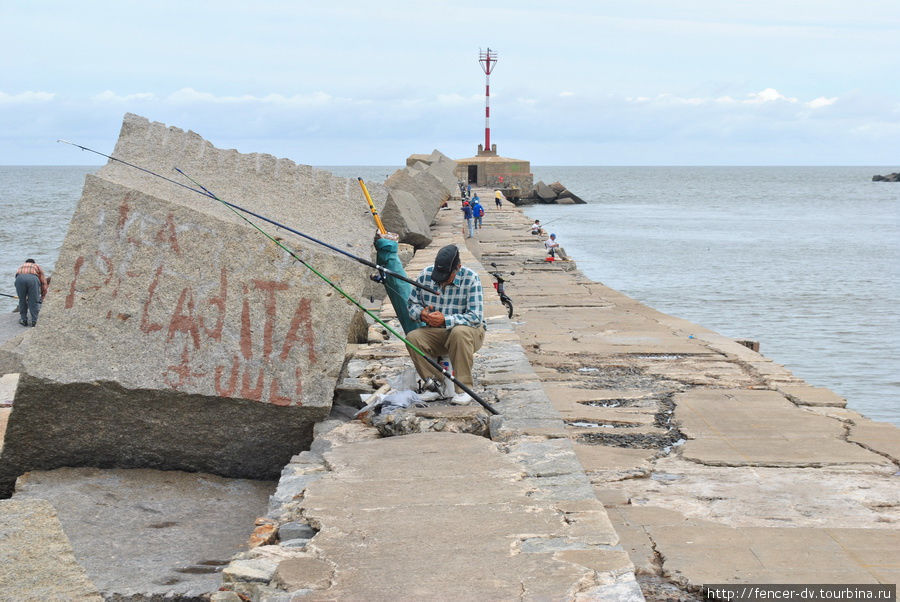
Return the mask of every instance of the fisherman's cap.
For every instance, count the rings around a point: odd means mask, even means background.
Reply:
[[[438,283],[442,283],[446,281],[452,271],[459,263],[459,251],[457,247],[451,244],[443,247],[438,251],[431,276],[434,281]]]

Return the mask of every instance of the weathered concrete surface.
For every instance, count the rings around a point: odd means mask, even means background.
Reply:
[[[264,515],[268,496],[274,489],[274,482],[225,479],[210,475],[175,471],[78,469],[65,468],[45,472],[35,471],[20,478],[12,501],[0,503],[35,504],[45,499],[54,506],[76,557],[103,596],[198,596],[215,590],[222,584],[220,570],[234,554],[245,548],[256,517]],[[7,526],[0,533],[8,536]]]
[[[515,211],[493,212],[477,240],[483,263],[497,262],[502,272],[517,272],[506,284],[516,306],[516,330],[554,408],[565,418],[563,435],[576,440],[575,450],[633,561],[647,599],[692,599],[690,591],[705,582],[790,579],[835,582],[854,576],[865,582],[895,578],[894,565],[880,566],[874,559],[858,561],[852,548],[840,557],[851,572],[831,572],[833,547],[814,547],[822,533],[835,540],[852,530],[853,546],[878,548],[885,539],[896,549],[900,510],[896,492],[900,431],[894,425],[875,423],[843,407],[845,401],[828,390],[808,385],[771,360],[729,339],[680,318],[664,315],[581,275],[571,263],[544,263],[542,242],[527,234],[532,221]],[[760,547],[768,533],[775,539],[797,535],[797,542],[781,547],[807,559],[804,574],[788,555],[781,556],[781,573],[774,548]],[[704,558],[697,533],[710,533],[703,542],[718,553]],[[714,566],[722,558],[716,572],[700,572]],[[802,556],[803,544],[815,548]]]
[[[711,465],[815,466],[843,464],[887,464],[885,458],[844,440],[845,430],[843,423],[827,418],[811,415],[788,401],[779,393],[772,391],[725,390],[699,388],[677,395],[675,416],[688,440],[682,452],[683,458]]]
[[[40,324],[31,338],[3,453],[0,479],[9,479],[27,470],[79,465],[180,469],[249,478],[274,478],[292,455],[310,444],[312,423],[328,415],[333,388],[342,363],[353,307],[338,301],[334,291],[220,203],[112,161],[87,180],[57,263]],[[217,149],[197,135],[127,114],[113,156],[168,176],[175,165],[225,199],[353,251],[371,252],[371,219],[360,207],[358,182],[272,156]],[[356,297],[368,281],[368,269],[321,247],[285,235],[285,242]],[[369,190],[382,206],[387,191],[377,184]]]
[[[4,600],[42,602],[48,600],[78,600],[102,602],[103,598],[77,561],[52,505],[47,500],[0,500],[0,597]]]
[[[612,529],[582,530],[577,522],[565,520],[566,512],[554,502],[539,502],[530,497],[518,466],[503,457],[489,440],[473,436],[432,433],[401,437],[337,448],[324,455],[334,472],[306,488],[305,518],[322,529],[312,542],[318,561],[332,568],[325,579],[318,570],[310,575],[296,574],[290,589],[317,589],[308,599],[360,598],[380,600],[437,596],[442,599],[572,598],[602,584],[597,577],[614,566],[627,573],[629,565],[625,554],[594,547],[616,543]],[[368,545],[360,548],[354,535],[365,533]]]

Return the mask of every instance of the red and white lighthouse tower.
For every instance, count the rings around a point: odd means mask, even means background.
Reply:
[[[497,52],[489,48],[485,51],[479,51],[479,61],[485,74],[486,89],[485,114],[485,140],[483,149],[479,149],[479,154],[486,153],[497,153],[491,146],[490,141],[490,75],[497,62],[498,58]]]

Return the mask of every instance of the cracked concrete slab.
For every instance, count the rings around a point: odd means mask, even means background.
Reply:
[[[309,544],[321,562],[337,561],[328,588],[314,590],[306,599],[334,599],[348,596],[376,600],[433,596],[438,590],[445,599],[567,598],[586,588],[602,584],[596,570],[630,572],[630,563],[625,555],[607,554],[598,556],[570,554],[566,550],[591,550],[597,543],[583,538],[587,532],[594,539],[603,531],[588,513],[569,515],[554,501],[541,501],[529,495],[529,481],[523,480],[520,466],[487,439],[466,435],[427,433],[338,446],[325,454],[325,460],[335,471],[308,486],[303,502],[303,516],[321,530]],[[522,546],[523,541],[557,541],[549,546]],[[292,587],[322,587],[293,578]]]
[[[675,418],[689,440],[684,446],[683,457],[703,464],[718,465],[819,466],[837,464],[886,464],[886,459],[845,440],[845,427],[838,421],[809,414],[791,403],[779,392],[756,390],[727,390],[698,388],[676,396]]]
[[[900,530],[782,528],[737,528],[725,526],[650,526],[645,528],[662,558],[662,572],[682,583],[696,587],[709,583],[895,583],[900,571],[900,557],[895,553],[900,547]]]

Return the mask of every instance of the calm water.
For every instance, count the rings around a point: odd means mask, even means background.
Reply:
[[[560,181],[589,203],[583,206],[534,206],[526,212],[549,226],[586,275],[670,315],[679,316],[730,337],[760,340],[762,352],[811,384],[828,387],[848,399],[848,406],[872,418],[900,424],[900,327],[897,304],[900,293],[900,183],[871,183],[871,175],[897,171],[898,167],[758,168],[624,167],[618,168],[534,167],[535,180]]]
[[[526,213],[549,224],[586,275],[662,311],[684,318],[731,337],[759,339],[763,353],[812,384],[830,388],[848,399],[850,407],[875,419],[900,423],[900,320],[895,302],[900,296],[900,184],[871,182],[871,175],[897,171],[898,167],[798,168],[534,167],[535,180],[561,181],[589,203],[577,206],[533,206]],[[11,276],[0,292],[13,294],[12,273],[25,257],[32,257],[51,272],[86,175],[96,167],[0,167],[0,270]],[[329,167],[337,175],[381,182],[395,167]],[[0,311],[12,310],[13,302],[0,296]],[[514,298],[514,280],[508,289]]]

